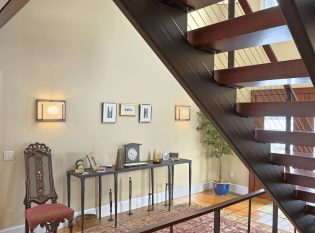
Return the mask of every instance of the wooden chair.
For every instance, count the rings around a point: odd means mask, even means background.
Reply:
[[[45,227],[47,232],[57,232],[57,229],[60,223],[64,223],[66,218],[69,223],[68,225],[71,233],[73,225],[72,223],[74,216],[74,211],[64,205],[56,203],[58,197],[55,191],[52,169],[51,154],[51,149],[44,144],[36,143],[28,146],[28,148],[24,151],[25,161],[26,193],[24,201],[25,209],[25,233],[33,232],[39,224],[41,228]],[[37,205],[31,208],[31,203],[36,203]],[[51,204],[46,204],[47,200],[51,200]]]

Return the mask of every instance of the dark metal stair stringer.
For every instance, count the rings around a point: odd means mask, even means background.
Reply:
[[[162,4],[157,0],[113,0],[142,36],[181,85],[197,105],[213,123],[231,146],[234,151],[246,166],[258,179],[264,186],[273,199],[300,232],[307,233],[315,232],[313,225],[314,218],[304,213],[305,202],[296,200],[294,196],[294,186],[284,183],[281,168],[271,164],[269,160],[270,148],[269,144],[261,144],[255,141],[254,136],[254,118],[243,118],[238,116],[235,111],[236,97],[236,89],[225,87],[217,85],[212,76],[213,72],[214,60],[213,56],[196,50],[186,41],[186,35],[187,18],[185,13],[177,9]]]

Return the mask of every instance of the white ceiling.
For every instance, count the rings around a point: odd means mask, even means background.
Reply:
[[[3,7],[3,6],[10,0],[0,0],[0,11]]]

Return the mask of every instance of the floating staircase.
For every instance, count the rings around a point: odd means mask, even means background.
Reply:
[[[282,143],[309,148],[315,146],[315,134],[306,130],[308,127],[291,130],[280,131],[257,128],[257,117],[272,116],[284,116],[288,119],[292,117],[315,117],[315,101],[300,101],[293,95],[288,103],[288,97],[279,101],[260,101],[256,103],[237,103],[236,97],[238,91],[235,87],[254,87],[276,85],[286,85],[298,83],[315,83],[314,57],[315,45],[315,22],[312,11],[308,9],[305,14],[300,11],[308,7],[314,9],[314,2],[309,0],[294,1],[280,0],[279,7],[253,12],[246,0],[238,0],[243,9],[245,15],[234,18],[229,15],[229,19],[194,29],[187,30],[187,22],[188,14],[196,12],[201,16],[199,11],[204,10],[208,14],[206,8],[221,1],[211,0],[114,0],[114,1],[202,111],[220,132],[246,166],[264,186],[272,198],[299,231],[305,233],[315,233],[315,207],[307,202],[315,203],[315,158],[311,148],[309,153],[271,153],[269,143]],[[230,53],[236,50],[240,51],[255,46],[262,46],[271,63],[265,64],[252,64],[241,67],[227,67],[215,70],[216,59],[221,61],[220,55]],[[301,54],[302,59],[287,61],[278,61],[270,46],[273,43],[291,40],[294,39]],[[278,93],[273,95],[278,97],[287,92],[285,88]],[[235,63],[228,58],[229,65]],[[295,123],[294,128],[299,124]]]

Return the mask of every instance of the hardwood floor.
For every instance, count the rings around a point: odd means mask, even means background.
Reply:
[[[263,223],[270,226],[272,225],[272,211],[261,211],[263,207],[269,208],[270,204],[272,204],[270,200],[265,199],[255,198],[252,202],[252,221]],[[237,195],[231,193],[225,196],[218,196],[213,193],[213,191],[206,191],[192,195],[192,201],[198,204],[206,206],[210,206],[215,204],[220,203],[233,198],[237,196]],[[226,208],[223,210],[233,213],[234,215],[248,217],[248,201],[246,201]],[[278,226],[281,230],[285,230],[289,232],[294,232],[293,227],[289,221],[282,217],[278,217]],[[187,197],[182,197],[184,198],[179,198],[174,200],[174,205],[183,203],[187,202]],[[62,229],[58,230],[58,233],[69,233],[69,231],[66,227]],[[74,226],[74,233],[80,232],[80,229],[76,226]],[[100,220],[100,225],[109,218],[105,217]]]

